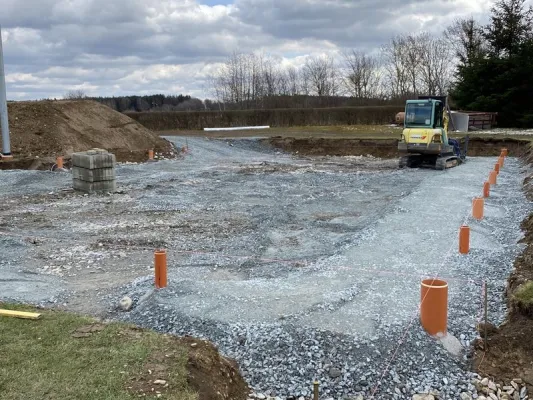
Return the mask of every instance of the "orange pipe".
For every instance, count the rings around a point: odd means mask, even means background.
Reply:
[[[470,249],[470,227],[464,225],[460,227],[459,238],[459,250],[460,254],[468,254]]]
[[[483,192],[483,197],[488,198],[490,195],[490,184],[487,180],[485,183],[484,181]]]
[[[507,157],[508,155],[508,150],[507,148],[503,148],[502,147],[501,152],[504,157]]]
[[[154,151],[152,150],[148,150],[148,156],[149,160],[153,160],[154,158]]]
[[[57,169],[62,169],[64,166],[63,157],[57,157],[56,159],[56,163]]]
[[[494,171],[498,174],[500,173],[500,163],[498,163],[500,162],[496,163],[494,167]]]
[[[498,162],[500,166],[500,168],[503,168],[504,164],[504,157],[502,156],[500,156],[498,160]]]
[[[473,199],[473,203],[472,214],[473,218],[474,218],[478,220],[482,220],[484,216],[484,199],[480,197],[478,197]]]
[[[421,282],[421,295],[420,316],[421,324],[428,334],[434,336],[440,333],[446,334],[447,330],[448,308],[448,285],[446,281],[435,279],[426,279]]]
[[[497,181],[497,173],[495,171],[491,171],[489,175],[489,183],[492,185],[496,185]]]
[[[154,254],[155,276],[155,284],[156,288],[165,288],[167,285],[167,255],[166,250],[162,249],[163,250],[156,250]]]

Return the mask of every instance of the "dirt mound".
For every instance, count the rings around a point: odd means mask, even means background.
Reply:
[[[115,153],[119,161],[138,161],[142,154],[142,159],[146,159],[146,153],[148,149],[153,149],[157,152],[169,156],[173,151],[171,144],[128,117],[94,101],[40,101],[36,102],[15,102],[8,105],[12,152],[16,158],[22,158],[68,156],[74,152],[87,150],[94,147],[103,148]]]

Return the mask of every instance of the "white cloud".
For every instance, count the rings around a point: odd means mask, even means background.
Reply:
[[[280,56],[282,65],[303,65],[306,55],[334,54],[351,47],[373,51],[395,34],[425,30],[439,33],[457,17],[466,16],[485,17],[493,1],[484,0],[234,0],[234,4],[209,6],[194,0],[27,0],[2,0],[3,35],[9,98],[30,98],[59,97],[70,89],[81,88],[95,95],[112,95],[157,92],[205,96],[206,79],[225,58],[233,52],[259,51]]]

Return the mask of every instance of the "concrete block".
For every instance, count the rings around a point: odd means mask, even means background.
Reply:
[[[97,182],[104,181],[115,180],[116,177],[114,168],[110,168],[90,169],[74,166],[72,169],[73,179],[81,180],[87,182]]]
[[[89,169],[114,168],[116,162],[116,158],[114,154],[108,153],[106,150],[95,149],[84,152],[74,153],[72,155],[72,165],[75,167],[80,167]]]
[[[100,192],[116,192],[116,181],[114,180],[105,181],[97,182],[88,182],[81,180],[73,179],[73,187],[75,190],[82,191],[87,193]]]

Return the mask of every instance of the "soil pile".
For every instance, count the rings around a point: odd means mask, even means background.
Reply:
[[[87,150],[95,147],[105,149],[116,154],[119,161],[138,161],[146,159],[147,150],[152,149],[168,157],[173,151],[172,145],[130,118],[103,105],[93,101],[39,101],[37,102],[15,102],[8,105],[12,152],[16,158],[36,158],[63,156],[67,157],[74,152]]]

